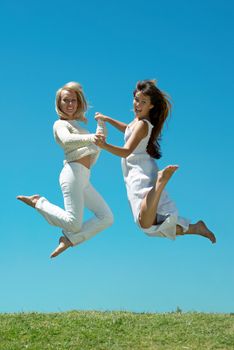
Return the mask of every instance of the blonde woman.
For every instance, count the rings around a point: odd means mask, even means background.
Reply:
[[[46,198],[39,195],[25,196],[17,196],[18,199],[37,210],[51,225],[57,226],[63,229],[63,236],[60,237],[58,247],[52,252],[51,257],[55,257],[70,247],[77,245],[87,240],[108,227],[113,224],[113,216],[109,207],[101,196],[90,183],[90,169],[97,159],[101,149],[95,145],[98,133],[105,133],[105,127],[104,123],[98,125],[95,135],[90,133],[80,125],[81,121],[87,122],[84,114],[87,109],[87,103],[85,99],[81,85],[76,82],[71,82],[66,84],[56,92],[56,109],[59,119],[54,123],[53,130],[56,142],[63,148],[65,157],[64,166],[60,174],[59,180],[64,199],[64,209],[61,208],[49,202]],[[95,214],[93,217],[85,222],[83,222],[83,215],[85,207]]]

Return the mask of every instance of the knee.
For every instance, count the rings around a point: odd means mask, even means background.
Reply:
[[[104,227],[108,227],[112,225],[113,225],[114,221],[114,217],[111,211],[107,214],[109,215],[104,216],[102,220],[104,225],[106,226]]]
[[[69,231],[75,233],[80,231],[82,226],[82,223],[78,222],[76,218],[71,218],[69,221]]]
[[[149,229],[152,225],[152,223],[147,223],[143,220],[142,220],[140,215],[139,214],[138,222],[141,229]]]

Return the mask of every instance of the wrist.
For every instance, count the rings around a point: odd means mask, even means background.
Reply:
[[[102,120],[105,122],[108,122],[110,118],[108,116],[104,115]]]
[[[94,143],[95,143],[96,140],[95,139],[96,134],[91,134],[90,137],[90,141]]]

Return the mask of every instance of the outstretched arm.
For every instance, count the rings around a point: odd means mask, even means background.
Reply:
[[[143,138],[147,135],[148,131],[148,124],[142,121],[138,121],[135,126],[131,136],[130,137],[123,147],[116,146],[105,142],[105,138],[101,135],[97,135],[98,139],[96,143],[96,145],[103,149],[104,149],[109,152],[120,157],[125,158],[129,156],[135,149]]]
[[[127,124],[112,118],[108,116],[106,116],[98,112],[95,113],[95,118],[96,120],[100,119],[104,121],[109,123],[110,124],[114,127],[121,131],[121,132],[125,132],[125,130],[127,126]]]
[[[89,145],[95,142],[95,134],[72,134],[65,126],[61,126],[61,127],[54,128],[54,132],[57,140],[63,145],[69,146],[71,145],[79,147],[81,147]]]

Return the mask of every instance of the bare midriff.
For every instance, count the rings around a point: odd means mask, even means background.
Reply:
[[[88,156],[85,156],[77,160],[71,161],[74,162],[79,163],[86,167],[86,168],[90,169],[91,165],[91,155],[86,155]]]

